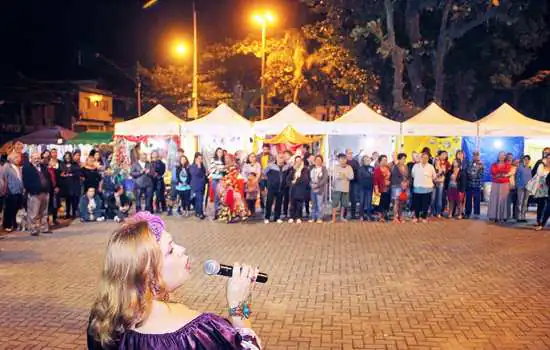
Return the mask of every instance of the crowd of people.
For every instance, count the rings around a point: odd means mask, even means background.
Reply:
[[[211,158],[205,159],[201,153],[196,153],[190,162],[182,149],[178,150],[176,164],[169,168],[157,151],[137,153],[128,174],[114,173],[110,163],[111,156],[95,148],[81,162],[81,151],[67,152],[60,159],[55,148],[27,155],[19,143],[14,150],[4,157],[0,173],[0,194],[3,211],[3,229],[9,232],[18,228],[18,212],[25,210],[27,229],[34,235],[51,232],[49,226],[58,224],[58,213],[63,200],[65,218],[87,222],[108,220],[123,221],[135,205],[135,210],[187,217],[193,215],[204,220],[211,197],[213,219],[231,223],[260,217],[266,223],[301,223],[305,221],[323,223],[325,219],[325,204],[330,201],[331,211],[328,222],[355,220],[402,223],[406,221],[427,222],[429,218],[455,218],[459,220],[480,217],[484,166],[477,151],[473,153],[472,159],[467,160],[463,151],[456,151],[451,160],[447,151],[439,151],[434,156],[428,147],[419,153],[414,152],[410,160],[405,153],[393,153],[390,157],[376,153],[356,155],[351,149],[337,155],[333,166],[327,168],[323,156],[312,154],[307,144],[295,151],[275,152],[270,145],[265,144],[259,154],[230,153],[218,147]],[[550,176],[550,148],[546,148],[541,159],[531,168],[528,154],[516,160],[511,153],[500,152],[495,162],[489,165],[492,183],[487,213],[488,220],[498,223],[509,221],[526,222],[529,199],[534,198],[537,204],[536,230],[542,229],[550,216],[549,193]],[[127,176],[132,179],[130,189],[126,183]]]

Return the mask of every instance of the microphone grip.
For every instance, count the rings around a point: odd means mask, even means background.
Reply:
[[[218,273],[217,274],[222,276],[231,277],[232,277],[233,273],[233,266],[226,265],[222,264],[219,264],[220,268]],[[266,283],[268,280],[268,274],[261,272],[259,272],[257,276],[256,281],[258,283]]]

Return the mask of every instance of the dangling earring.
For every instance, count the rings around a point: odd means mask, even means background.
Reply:
[[[157,281],[154,278],[151,284],[151,288],[152,290],[153,296],[155,296],[159,295],[160,291],[160,288]]]

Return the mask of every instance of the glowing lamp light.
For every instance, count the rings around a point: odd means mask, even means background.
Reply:
[[[89,98],[90,102],[96,104],[96,105],[100,102],[102,101],[103,97],[104,96],[98,95],[90,95]]]
[[[270,12],[268,11],[263,14],[258,14],[258,13],[253,15],[253,20],[257,23],[263,26],[267,25],[267,24],[275,22],[275,16]]]
[[[493,143],[494,148],[497,149],[501,149],[503,145],[503,142],[500,140],[495,140]]]
[[[182,43],[180,43],[175,46],[175,50],[176,54],[180,55],[181,56],[186,54],[187,50],[186,46]]]

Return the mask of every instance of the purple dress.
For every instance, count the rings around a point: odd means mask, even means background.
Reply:
[[[228,320],[216,315],[205,312],[181,328],[173,332],[160,334],[143,334],[130,330],[125,332],[117,343],[107,348],[102,347],[99,343],[95,342],[92,336],[88,332],[88,350],[112,350],[116,349],[123,350],[153,349],[158,350],[176,349],[193,350],[198,349],[202,350],[233,349],[260,349],[259,342],[254,333],[249,330],[238,330],[234,328]]]

